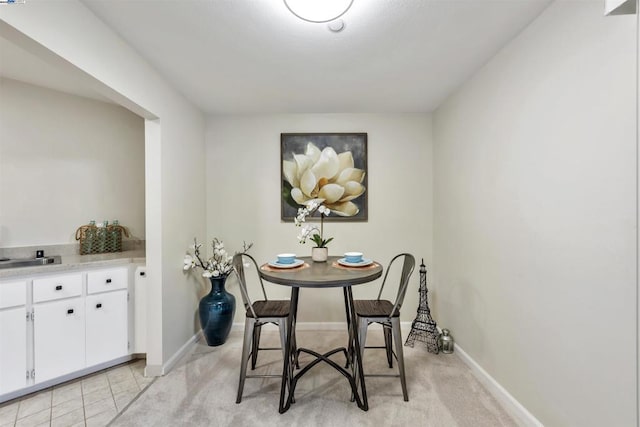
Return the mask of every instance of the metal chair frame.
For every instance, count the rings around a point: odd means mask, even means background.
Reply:
[[[285,349],[287,333],[287,320],[289,316],[288,311],[286,316],[277,317],[261,316],[256,310],[255,304],[260,301],[252,303],[248,293],[243,262],[244,258],[248,258],[255,267],[260,284],[264,303],[268,301],[277,302],[285,302],[288,309],[290,301],[274,301],[268,299],[262,278],[260,277],[258,264],[252,256],[246,253],[235,254],[232,262],[234,271],[237,277],[246,313],[240,375],[236,403],[241,403],[245,380],[247,378],[282,378],[282,374],[272,375],[265,374],[263,375],[252,374],[247,376],[247,364],[251,359],[251,370],[255,370],[259,350],[281,350],[285,357]],[[279,329],[281,347],[260,347],[259,345],[262,326],[268,323],[276,324]]]
[[[361,315],[358,309],[358,300],[354,301],[357,317],[360,345],[362,356],[365,348],[378,349],[385,349],[389,368],[393,368],[393,358],[396,359],[398,366],[398,374],[365,374],[364,377],[400,377],[404,401],[409,401],[406,383],[403,350],[403,345],[400,327],[400,311],[408,286],[410,277],[415,267],[415,259],[412,254],[402,253],[395,256],[389,264],[384,276],[382,284],[375,302],[380,302],[383,290],[386,283],[389,272],[395,261],[402,257],[404,258],[397,295],[390,312],[383,315],[369,316]],[[371,346],[365,347],[368,326],[373,323],[377,323],[383,325],[383,330],[385,346]],[[392,347],[392,341],[395,342],[395,353]]]

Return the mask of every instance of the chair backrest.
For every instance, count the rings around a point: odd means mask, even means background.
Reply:
[[[401,272],[398,290],[392,311],[390,317],[391,317],[398,313],[402,305],[408,286],[410,277],[415,267],[415,260],[414,256],[408,253],[402,253],[395,256],[388,265],[377,299],[380,300],[389,272],[396,261],[403,259],[402,269]]]
[[[259,268],[257,263],[253,257],[246,253],[238,253],[234,255],[232,262],[233,269],[237,277],[245,309],[250,310],[254,318],[257,318],[256,314],[253,308],[251,300],[248,292],[244,267],[245,260],[249,261],[249,267],[252,265],[255,269],[261,288],[264,300],[267,300],[266,293],[263,282],[259,274]]]

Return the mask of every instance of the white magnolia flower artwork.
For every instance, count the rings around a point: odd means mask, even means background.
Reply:
[[[365,193],[366,189],[363,183],[365,178],[365,170],[355,167],[354,157],[351,151],[345,151],[338,153],[332,146],[326,146],[321,150],[312,142],[308,142],[303,153],[293,153],[293,160],[283,160],[283,178],[291,186],[290,193],[291,198],[300,206],[308,206],[312,204],[323,205],[333,214],[343,217],[353,217],[359,213],[359,207],[353,201]]]

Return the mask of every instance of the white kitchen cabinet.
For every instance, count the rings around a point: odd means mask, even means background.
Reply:
[[[102,270],[88,271],[87,276],[86,318],[86,358],[87,366],[92,366],[118,358],[129,354],[128,319],[128,283],[129,269],[120,267]]]
[[[130,343],[133,339],[133,321],[135,313],[130,306],[129,287],[133,266],[129,265],[108,268],[79,270],[48,275],[41,274],[0,282],[0,402],[47,387],[59,381],[64,381],[120,363],[130,357]]]
[[[106,292],[86,296],[86,366],[92,366],[128,355],[128,313],[127,290],[118,290],[120,291]]]
[[[83,278],[82,273],[66,274],[33,279],[33,325],[34,347],[34,383],[39,383],[85,368],[85,329],[84,300],[82,296],[82,288]]]
[[[27,385],[27,312],[26,308],[27,292],[27,281],[22,281],[0,283],[0,394],[6,393],[23,388]]]
[[[85,368],[85,308],[84,299],[79,297],[41,303],[33,305],[34,319],[33,323],[34,329],[34,369],[35,375],[34,380],[36,384],[54,378]]]

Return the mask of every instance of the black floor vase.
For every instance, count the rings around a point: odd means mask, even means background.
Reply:
[[[199,313],[201,326],[206,340],[209,346],[216,346],[224,344],[231,330],[235,312],[235,297],[225,290],[225,286],[226,276],[210,277],[211,287],[210,293],[205,296],[200,300],[199,307]]]

